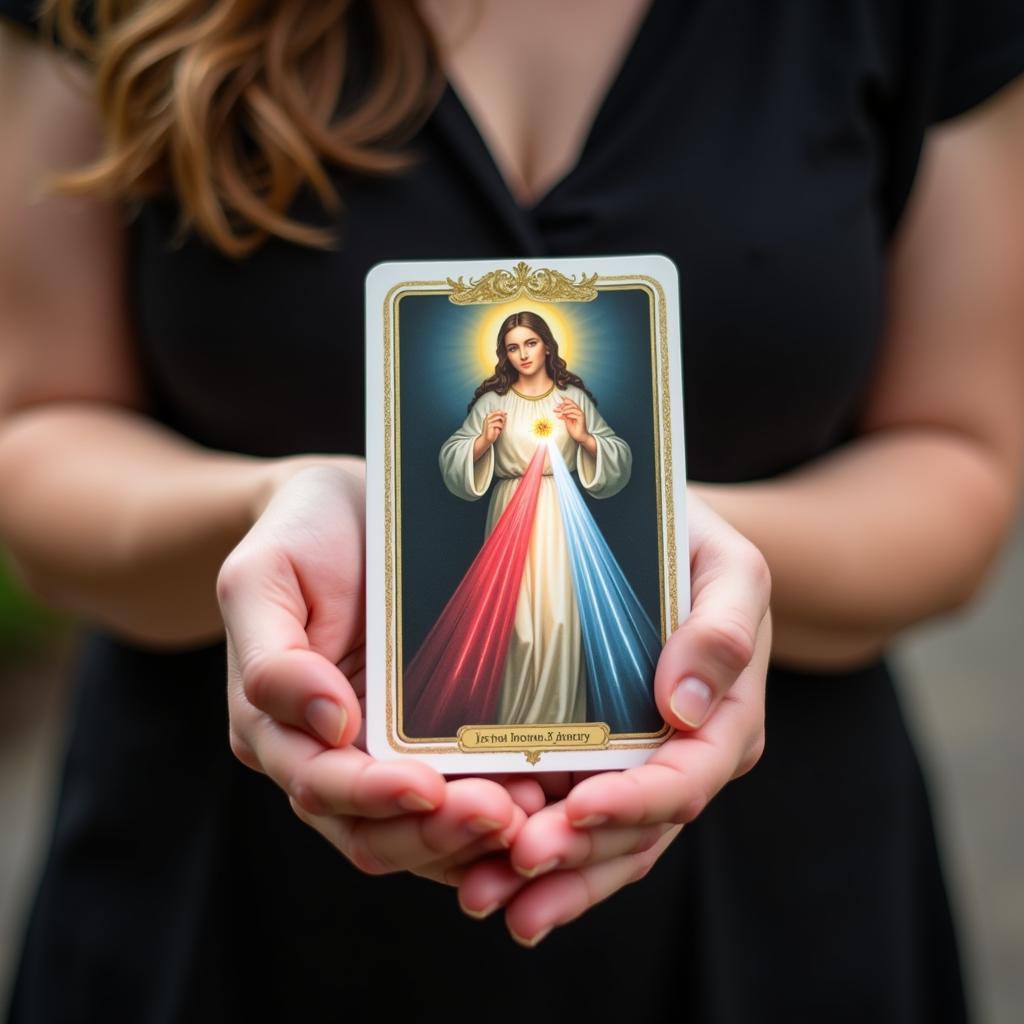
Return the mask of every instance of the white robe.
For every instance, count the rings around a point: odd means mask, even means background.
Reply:
[[[608,497],[620,491],[630,479],[631,449],[605,422],[589,397],[572,384],[563,391],[556,388],[543,397],[527,398],[514,391],[502,396],[488,391],[474,404],[462,426],[441,447],[439,462],[446,487],[465,501],[483,497],[495,477],[485,533],[489,535],[512,497],[541,440],[534,431],[537,420],[546,419],[551,427],[550,435],[570,471],[576,471],[580,484],[595,497]],[[498,721],[509,725],[587,721],[586,678],[579,617],[568,550],[551,465],[546,461],[504,669]],[[597,441],[597,456],[592,456],[570,437],[563,422],[552,411],[564,396],[573,399],[584,412],[587,428]],[[489,413],[500,410],[507,412],[506,426],[498,440],[474,463],[473,446]]]

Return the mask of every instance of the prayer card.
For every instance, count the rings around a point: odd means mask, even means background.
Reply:
[[[367,276],[367,553],[366,718],[368,749],[378,759],[417,757],[446,774],[618,769],[641,763],[671,734],[653,700],[653,681],[660,650],[690,608],[678,288],[676,266],[662,255],[383,263]]]

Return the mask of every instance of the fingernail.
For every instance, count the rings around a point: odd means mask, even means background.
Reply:
[[[552,871],[558,864],[560,860],[556,857],[548,860],[532,868],[527,868],[517,867],[517,871],[522,875],[528,878],[534,878],[539,875]]]
[[[532,948],[537,945],[551,932],[552,928],[548,927],[540,932],[531,939],[527,939],[519,935],[510,929],[510,933],[512,937],[517,943],[526,948]]]
[[[480,816],[471,819],[466,822],[466,826],[470,831],[480,834],[484,834],[498,830],[506,827],[502,822]]]
[[[497,901],[480,910],[473,910],[460,903],[460,907],[466,915],[478,920],[484,919],[496,911],[501,904]]]
[[[396,801],[402,809],[410,811],[431,811],[435,810],[437,805],[433,803],[421,795],[411,791],[407,791],[399,796]]]
[[[499,832],[496,832],[491,838],[498,844],[500,848],[507,849],[511,848],[515,836],[516,830],[513,825]]]
[[[347,713],[340,705],[326,698],[318,698],[311,701],[307,706],[305,719],[310,728],[329,746],[336,747],[339,743],[347,721]]]
[[[692,677],[683,680],[676,688],[671,699],[671,708],[675,715],[685,723],[694,728],[699,727],[707,716],[711,704],[712,694],[708,685],[698,679]]]
[[[597,826],[603,824],[609,820],[607,815],[601,814],[592,814],[583,818],[571,822],[572,827],[577,828],[588,828]]]

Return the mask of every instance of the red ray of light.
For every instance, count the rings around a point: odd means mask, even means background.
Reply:
[[[541,442],[506,509],[403,674],[404,734],[417,737],[453,737],[461,725],[495,723],[503,670],[545,462],[546,446]]]

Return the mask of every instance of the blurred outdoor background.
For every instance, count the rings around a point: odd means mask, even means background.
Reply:
[[[1024,675],[1018,645],[1024,638],[1024,519],[981,600],[965,615],[918,630],[897,651],[905,709],[930,781],[954,909],[959,923],[970,992],[981,1024],[1018,1024],[1024,1002],[1024,757]],[[13,963],[46,840],[60,755],[61,733],[68,695],[65,676],[75,645],[74,627],[35,608],[15,587],[0,560],[0,1006],[5,1005]]]

